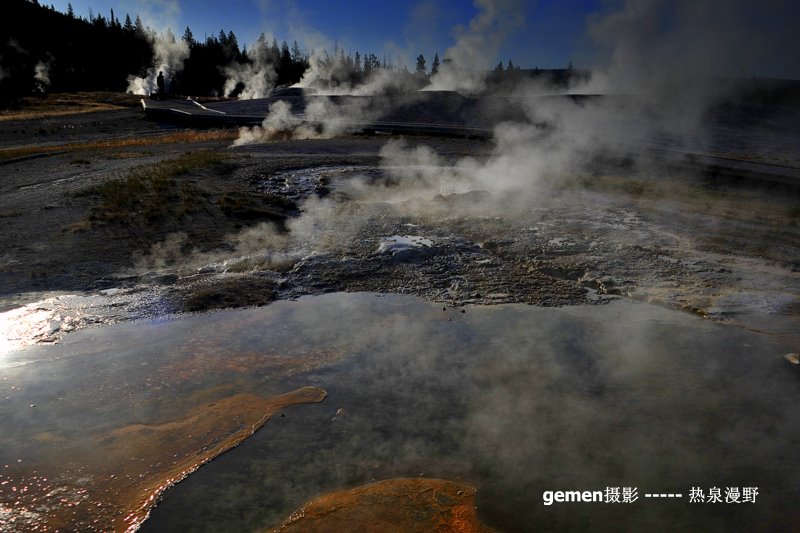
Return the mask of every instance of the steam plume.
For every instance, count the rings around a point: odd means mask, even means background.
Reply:
[[[444,55],[444,61],[440,67],[439,72],[432,77],[428,90],[450,90],[473,94],[481,91],[484,87],[485,75],[504,41],[523,25],[523,3],[518,0],[474,0],[479,10],[478,15],[471,20],[468,29],[456,29],[457,43],[449,48]]]
[[[589,21],[589,32],[609,53],[594,65],[592,80],[581,91],[606,93],[604,98],[533,97],[537,88],[523,82],[516,89],[519,116],[495,126],[491,153],[485,158],[465,157],[453,162],[442,157],[431,148],[392,140],[381,150],[385,171],[399,186],[390,187],[364,181],[351,198],[371,202],[411,202],[402,208],[412,210],[416,201],[420,207],[435,196],[485,190],[480,205],[471,207],[487,212],[524,210],[558,192],[558,184],[587,169],[598,157],[625,156],[635,169],[656,169],[651,155],[660,151],[706,150],[714,135],[707,112],[726,95],[726,85],[710,75],[738,68],[739,61],[778,52],[769,42],[782,42],[754,30],[747,22],[753,7],[742,1],[707,6],[685,1],[652,0],[644,2],[622,2]],[[473,64],[480,59],[475,49],[497,46],[519,24],[507,14],[520,10],[518,3],[479,2],[481,13],[461,35],[449,56],[454,59],[441,76],[435,76],[431,88],[478,89],[482,80],[456,68],[460,64]],[[239,144],[264,140],[290,128],[296,137],[329,136],[345,129],[353,117],[369,117],[373,110],[368,106],[344,109],[340,99],[331,98],[309,106],[304,117],[292,115],[287,105],[274,105],[261,128],[243,131]],[[319,204],[304,205],[302,217],[290,225],[290,233],[313,219],[315,227],[336,227],[342,220],[334,209],[319,211]],[[755,36],[758,41],[757,50],[746,53],[744,49]],[[788,17],[792,8],[780,8],[770,15]],[[717,22],[711,15],[724,11]]]
[[[40,92],[45,93],[50,84],[50,64],[42,61],[38,61],[36,65],[34,71],[34,80],[36,81],[37,89]]]
[[[157,91],[157,77],[159,72],[163,72],[166,82],[183,70],[184,61],[189,57],[189,45],[183,40],[176,40],[172,32],[168,28],[164,34],[149,33],[155,56],[154,67],[150,68],[145,79],[131,74],[128,78],[128,93],[139,95],[149,95]]]
[[[225,69],[227,79],[224,86],[224,92],[225,96],[231,96],[240,84],[245,87],[239,95],[239,99],[254,99],[267,97],[274,86],[277,78],[275,67],[276,58],[267,44],[265,34],[261,35],[249,53],[253,63],[228,65]]]

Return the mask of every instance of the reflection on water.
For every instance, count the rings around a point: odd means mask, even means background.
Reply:
[[[2,369],[0,423],[14,432],[2,434],[1,467],[39,483],[41,475],[73,488],[62,498],[77,505],[98,482],[70,460],[70,449],[98,446],[97,435],[139,434],[137,448],[151,448],[159,427],[190,427],[199,409],[237,395],[271,396],[312,384],[328,391],[327,400],[273,416],[267,427],[171,489],[143,527],[145,531],[203,531],[264,529],[281,524],[294,511],[323,494],[392,478],[440,478],[476,486],[480,519],[501,531],[556,529],[724,528],[728,526],[791,529],[800,525],[795,508],[800,461],[795,451],[800,431],[794,403],[800,376],[781,356],[792,349],[771,338],[648,305],[619,302],[606,306],[551,309],[516,306],[452,309],[401,296],[335,294],[234,312],[215,312],[156,323],[127,324],[77,333],[63,345],[11,353],[13,361],[37,360]],[[637,487],[640,500],[631,504],[543,503],[542,493],[551,490],[604,490],[608,487]],[[759,487],[755,504],[690,504],[690,488]],[[0,494],[0,522],[22,514],[4,485]],[[684,493],[682,500],[644,499],[651,492]]]

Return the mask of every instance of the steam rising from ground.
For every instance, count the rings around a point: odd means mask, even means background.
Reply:
[[[322,85],[328,86],[325,91],[334,94],[348,94],[351,88],[349,84],[343,87],[339,90],[329,87],[329,82],[334,79],[345,78],[348,72],[347,67],[340,57],[335,52],[332,57],[324,50],[315,50],[309,58],[309,66],[297,86],[304,88],[316,87]]]
[[[229,65],[225,68],[226,80],[223,91],[226,96],[230,96],[241,83],[245,87],[239,95],[241,99],[266,98],[274,86],[277,76],[274,63],[276,59],[267,44],[265,35],[263,33],[247,54],[253,63],[241,64],[237,63]]]
[[[597,58],[589,83],[568,88],[577,93],[620,95],[625,97],[575,101],[531,99],[532,95],[543,94],[540,84],[524,77],[510,93],[521,100],[525,112],[511,124],[501,124],[496,127],[497,159],[509,163],[517,155],[523,156],[519,163],[530,168],[531,159],[523,145],[527,141],[540,143],[541,124],[546,124],[549,142],[546,149],[532,148],[548,160],[543,166],[538,159],[533,168],[553,170],[556,162],[585,161],[588,152],[602,153],[613,147],[628,149],[635,145],[657,142],[672,148],[680,145],[687,136],[696,141],[704,136],[703,125],[709,108],[730,92],[730,86],[713,77],[717,73],[730,72],[742,58],[755,56],[745,50],[751,39],[747,2],[733,2],[731,9],[693,3],[653,0],[648,2],[623,2],[607,12],[588,21],[589,34],[608,54],[605,60]],[[457,43],[445,53],[445,61],[426,89],[454,90],[475,95],[485,88],[485,76],[500,47],[522,24],[522,4],[513,0],[481,0],[475,3],[480,10],[467,29],[456,29]],[[308,108],[303,121],[288,117],[283,108],[275,108],[260,129],[244,131],[238,145],[272,138],[275,125],[297,128],[296,138],[336,135],[347,130],[346,124],[370,122],[376,114],[368,105],[347,105],[321,100]],[[301,86],[312,86],[335,75],[339,58],[315,53]],[[361,87],[339,86],[338,91],[354,94],[383,94],[399,76],[397,72],[383,71]],[[768,48],[757,55],[761,57],[781,51]],[[742,50],[742,55],[732,54],[730,50]],[[416,98],[413,89],[406,99]],[[316,122],[313,132],[307,127]]]
[[[524,4],[518,0],[475,0],[475,4],[479,9],[478,15],[471,21],[467,29],[455,28],[456,43],[446,51],[443,62],[437,74],[432,77],[428,90],[449,90],[473,94],[483,90],[486,73],[497,56],[501,46],[507,38],[524,25]]]
[[[532,97],[539,89],[523,82],[516,88],[514,104],[519,106],[518,118],[495,124],[492,150],[488,156],[445,160],[429,147],[392,140],[380,151],[388,181],[355,180],[347,185],[351,198],[362,203],[405,203],[403,210],[425,212],[434,196],[482,191],[488,193],[466,213],[513,213],[515,209],[527,209],[553,192],[555,185],[590,167],[598,158],[625,157],[637,170],[655,170],[652,155],[684,150],[705,151],[709,110],[726,94],[718,80],[708,77],[710,65],[731,65],[729,46],[740,45],[747,29],[743,19],[747,12],[745,3],[737,2],[723,16],[722,22],[703,23],[711,13],[710,8],[692,3],[655,0],[648,2],[626,2],[606,15],[591,20],[592,34],[610,49],[606,68],[596,71],[585,91],[601,90],[613,93],[604,97]],[[374,119],[377,113],[367,99],[317,97],[310,99],[303,115],[295,114],[287,102],[274,102],[261,127],[243,128],[235,146],[282,137],[303,139],[334,136]],[[441,76],[434,77],[433,87],[447,79],[451,88],[480,88],[479,80],[458,66],[480,62],[476,49],[496,47],[519,26],[513,14],[521,11],[518,2],[479,2],[480,12],[449,53],[454,60]],[[319,253],[325,250],[307,228],[335,237],[336,230],[364,223],[330,201],[313,199],[303,205],[303,215],[288,223],[288,234],[277,235],[271,227],[261,228],[280,253],[298,249],[303,253]],[[237,242],[237,249],[246,249],[252,240],[260,230],[247,230]],[[698,57],[688,59],[696,49]]]
[[[785,58],[788,51],[796,47],[797,40],[794,25],[800,10],[795,3],[778,1],[759,4],[744,0],[693,2],[689,0],[654,0],[640,1],[626,0],[605,15],[590,17],[588,24],[589,35],[596,43],[610,51],[604,70],[606,75],[598,81],[598,90],[654,93],[662,97],[692,94],[698,84],[705,90],[721,76],[735,76],[748,77],[758,72],[760,66],[775,64],[777,58]],[[787,57],[790,68],[796,69],[800,60]]]
[[[370,109],[370,102],[364,99],[352,98],[336,100],[323,96],[318,96],[309,100],[302,115],[293,113],[290,104],[282,100],[271,103],[267,116],[260,126],[240,128],[239,136],[232,146],[238,146],[269,141],[276,138],[310,139],[331,138],[362,127],[376,117],[379,112]]]
[[[148,96],[158,91],[157,78],[159,72],[163,72],[168,93],[170,89],[169,86],[171,79],[183,70],[184,62],[189,56],[189,47],[187,42],[182,39],[176,40],[171,31],[167,30],[164,34],[149,34],[154,53],[154,67],[148,69],[147,76],[143,78],[136,75],[129,75],[127,93]]]
[[[358,207],[339,204],[333,200],[311,197],[304,203],[302,216],[287,221],[285,230],[272,224],[264,223],[248,228],[228,238],[232,250],[222,253],[218,251],[204,252],[189,248],[188,237],[182,233],[173,234],[164,241],[153,246],[149,252],[138,257],[135,265],[138,270],[157,271],[165,270],[174,271],[178,265],[184,273],[190,273],[194,270],[214,272],[245,272],[267,269],[281,271],[289,269],[298,261],[310,256],[326,253],[342,253],[360,236],[362,227],[368,223],[368,213],[359,211]]]
[[[731,92],[730,84],[723,83],[722,77],[737,77],[753,71],[756,65],[773,54],[782,55],[785,51],[769,46],[771,31],[780,31],[781,22],[766,32],[753,19],[772,18],[789,7],[770,2],[769,7],[755,8],[751,2],[736,0],[728,2],[706,2],[650,0],[644,2],[627,0],[615,10],[604,15],[590,18],[588,22],[589,35],[600,47],[610,52],[608,59],[594,69],[592,79],[580,92],[635,95],[648,107],[647,112],[657,112],[658,129],[673,134],[699,133],[709,107]]]
[[[40,92],[46,92],[47,88],[50,84],[50,64],[40,61],[35,65],[34,74],[34,79],[37,85],[37,90]]]

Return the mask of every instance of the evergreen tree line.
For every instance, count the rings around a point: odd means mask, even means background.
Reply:
[[[122,92],[127,89],[129,75],[146,77],[150,68],[157,67],[154,45],[159,39],[176,40],[170,31],[159,37],[154,30],[144,26],[138,14],[133,20],[127,13],[122,21],[112,10],[108,17],[90,12],[88,18],[77,17],[70,3],[66,13],[59,12],[52,6],[40,5],[37,0],[4,0],[4,13],[0,21],[0,35],[8,37],[0,41],[0,105],[12,103],[22,97],[43,92],[110,91]],[[197,95],[222,94],[226,78],[225,67],[234,64],[248,64],[254,61],[247,51],[240,48],[235,33],[221,30],[218,36],[209,37],[203,42],[196,41],[188,26],[183,38],[188,44],[189,54],[178,77],[182,93]],[[289,84],[298,82],[308,65],[307,57],[299,53],[297,42],[292,52],[285,41],[280,49],[274,41],[271,50],[278,83]]]
[[[176,38],[171,32],[161,35],[143,24],[138,14],[133,18],[127,13],[122,20],[112,11],[106,16],[90,12],[87,18],[77,16],[70,3],[65,14],[51,6],[40,5],[38,0],[4,0],[4,12],[0,22],[0,88],[0,105],[10,105],[22,97],[49,92],[106,91],[122,92],[127,89],[129,75],[146,77],[157,61],[154,48],[160,39],[175,42]],[[404,66],[396,67],[388,57],[378,58],[375,54],[346,53],[337,46],[333,53],[308,54],[295,40],[291,46],[285,41],[279,45],[276,39],[268,43],[263,33],[250,50],[240,47],[234,31],[220,32],[199,42],[188,27],[181,38],[188,46],[188,54],[176,79],[181,95],[238,95],[255,75],[269,77],[269,85],[290,85],[299,82],[313,61],[315,70],[323,76],[317,82],[329,86],[357,85],[368,81],[380,71],[394,71],[399,81],[409,80],[416,85],[422,86],[430,75],[436,74],[441,63],[436,53],[429,71],[424,55],[419,55],[413,74]]]
[[[112,11],[107,18],[101,15],[88,19],[76,18],[70,6],[66,14],[56,11],[52,6],[46,7],[33,0],[4,0],[0,29],[0,103],[10,103],[21,97],[50,89],[60,91],[75,91],[98,90],[125,91],[128,75],[140,72],[153,61],[153,50],[138,16],[135,23],[127,16],[122,23]]]
[[[4,41],[0,40],[0,105],[12,103],[21,97],[48,92],[105,91],[123,92],[127,89],[129,75],[147,77],[149,69],[157,67],[154,45],[160,38],[174,42],[176,38],[169,32],[161,36],[143,24],[140,17],[126,14],[122,20],[111,10],[108,16],[90,12],[87,18],[77,16],[70,3],[65,14],[51,6],[40,5],[37,0],[4,0],[4,15],[0,20],[0,35],[8,36]],[[222,95],[232,71],[248,66],[271,65],[270,84],[290,85],[298,82],[309,67],[310,55],[295,40],[291,46],[285,41],[279,45],[275,38],[270,42],[262,35],[250,51],[240,45],[234,32],[221,30],[218,35],[208,37],[202,41],[197,39],[188,26],[182,37],[190,50],[177,77],[181,93],[195,95]],[[333,54],[324,51],[318,59],[318,66],[330,75],[332,84],[363,82],[374,71],[393,67],[385,57],[381,60],[373,54],[346,54],[337,47]],[[244,87],[241,82],[233,92],[234,97]]]

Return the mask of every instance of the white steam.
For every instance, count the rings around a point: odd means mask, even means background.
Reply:
[[[252,62],[243,64],[236,63],[226,66],[224,70],[227,78],[223,90],[225,96],[231,96],[240,84],[245,87],[239,95],[239,99],[254,99],[267,97],[274,86],[277,78],[275,64],[278,59],[268,45],[265,36],[262,34],[251,49],[248,54]]]
[[[656,93],[662,96],[692,94],[698,84],[704,89],[720,77],[750,76],[761,63],[768,63],[776,56],[786,55],[787,51],[771,34],[783,32],[788,22],[781,23],[782,18],[796,19],[797,11],[785,2],[767,2],[761,8],[746,0],[693,2],[689,0],[625,0],[616,11],[588,19],[589,36],[599,45],[611,51],[609,60],[601,67],[605,75],[599,88],[609,92],[639,92]],[[769,21],[769,27],[762,27],[765,21]]]
[[[282,99],[271,104],[266,118],[260,126],[240,128],[239,137],[233,142],[233,147],[263,142],[282,136],[287,136],[299,138],[310,138],[310,130],[307,136],[305,129],[300,127],[303,123],[302,117],[293,114],[290,105]]]
[[[352,69],[352,65],[348,65],[345,57],[336,53],[332,55],[323,49],[317,50],[315,49],[309,58],[309,66],[296,86],[302,88],[323,88],[327,94],[349,94],[352,88],[347,79]]]
[[[34,71],[34,79],[36,83],[36,88],[38,92],[44,93],[51,84],[50,77],[50,63],[48,62],[39,61],[35,66]]]
[[[159,72],[163,73],[167,87],[169,93],[169,84],[172,77],[178,74],[183,70],[184,62],[189,56],[189,47],[187,42],[181,39],[177,41],[169,29],[163,34],[149,34],[154,53],[154,66],[148,69],[147,76],[143,78],[135,75],[129,75],[127,93],[148,96],[158,91],[157,80]]]
[[[787,36],[797,35],[788,20],[796,20],[800,10],[789,2],[770,2],[761,7],[744,0],[694,2],[690,0],[624,0],[613,10],[602,15],[590,17],[587,24],[589,35],[608,56],[595,64],[590,82],[579,90],[584,93],[624,95],[630,104],[639,105],[638,120],[620,127],[620,121],[610,116],[612,135],[665,140],[667,145],[685,145],[686,140],[701,147],[708,132],[708,111],[723,99],[734,96],[736,87],[729,79],[748,77],[762,65],[770,65],[778,58],[787,57]],[[593,127],[596,132],[602,125],[595,123]],[[797,60],[791,59],[787,63],[797,64]]]
[[[658,176],[654,155],[708,150],[708,140],[714,135],[708,113],[725,93],[725,86],[713,74],[735,67],[742,58],[730,54],[760,34],[748,31],[746,3],[734,1],[718,22],[709,20],[711,8],[687,1],[671,2],[653,0],[618,4],[618,9],[591,20],[590,31],[609,52],[606,63],[599,65],[584,92],[606,92],[598,97],[539,96],[535,87],[520,83],[512,101],[520,111],[515,119],[494,125],[493,145],[487,157],[463,157],[455,161],[437,154],[433,148],[390,140],[381,151],[385,172],[392,183],[367,181],[351,183],[347,193],[356,202],[399,205],[409,214],[428,213],[436,196],[481,192],[479,205],[469,206],[489,215],[528,208],[558,192],[559,185],[592,168],[597,158],[624,158],[632,164],[625,171],[648,170],[642,176]],[[245,129],[236,144],[260,142],[279,136],[299,138],[328,137],[346,130],[356,122],[367,122],[376,112],[367,99],[331,98],[311,98],[304,115],[294,114],[287,103],[274,103],[261,127]],[[441,76],[435,76],[431,88],[447,88],[471,91],[481,87],[482,79],[457,66],[479,64],[476,49],[496,47],[516,26],[512,14],[519,4],[480,2],[481,13],[463,33],[449,55],[453,60]],[[330,203],[314,200],[303,205],[303,215],[287,224],[289,234],[280,236],[284,254],[300,242],[305,253],[325,251],[308,243],[321,243],[308,228],[320,235],[334,236],[345,227],[349,236],[365,221]],[[762,56],[770,48],[762,48],[757,55]],[[258,230],[251,230],[247,242]]]
[[[449,90],[472,94],[480,92],[484,88],[485,78],[491,64],[496,58],[501,46],[511,35],[524,25],[524,4],[518,0],[474,0],[479,10],[478,15],[470,21],[469,27],[465,29],[456,28],[456,43],[445,52],[443,62],[440,66],[438,73],[433,76],[428,90]]]
[[[308,99],[302,115],[293,113],[290,104],[282,100],[278,100],[270,105],[268,114],[260,126],[241,128],[237,139],[232,146],[239,146],[265,142],[278,138],[310,139],[331,138],[361,127],[376,116],[376,112],[370,109],[370,101],[362,98],[347,98],[335,99],[322,96],[315,96]]]

